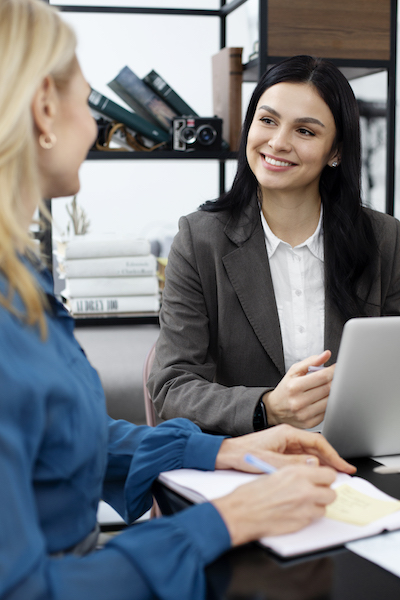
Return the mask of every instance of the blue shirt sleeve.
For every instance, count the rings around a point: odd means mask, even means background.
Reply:
[[[0,475],[2,482],[0,494],[1,517],[0,530],[0,598],[10,600],[105,600],[112,598],[142,600],[155,597],[167,600],[179,598],[204,599],[205,583],[204,567],[231,546],[229,534],[217,510],[209,503],[193,507],[176,515],[155,520],[149,523],[129,528],[119,535],[103,549],[84,557],[66,555],[60,559],[49,556],[45,537],[38,521],[29,475],[37,448],[26,442],[29,437],[20,434],[10,410],[10,419],[0,421],[0,438],[2,449],[0,456]],[[162,468],[174,468],[178,465],[212,467],[215,460],[215,449],[221,443],[210,438],[211,446],[207,447],[206,439],[190,425],[184,421],[157,428],[136,428],[122,422],[117,426],[133,437],[138,430],[139,443],[136,449],[138,460],[132,459],[127,480],[132,499],[139,497]],[[144,472],[154,457],[155,462],[150,473]],[[27,396],[25,406],[28,415],[29,402],[36,400]],[[135,492],[135,476],[139,481],[139,491]],[[187,434],[182,436],[179,432],[180,425]],[[200,457],[203,448],[206,458]],[[32,431],[39,424],[34,421]],[[151,449],[147,457],[147,447]]]
[[[203,470],[214,470],[215,460],[224,437],[205,434],[193,423],[185,419],[174,419],[161,424],[156,427],[136,426],[125,421],[114,421],[110,418],[108,454],[108,465],[103,492],[103,499],[113,506],[129,524],[147,510],[152,504],[151,487],[160,472],[182,468],[195,468]]]

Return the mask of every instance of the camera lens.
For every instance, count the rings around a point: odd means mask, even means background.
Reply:
[[[210,125],[203,125],[198,128],[197,133],[197,137],[199,144],[207,146],[211,145],[215,140],[217,136],[216,130]]]
[[[185,127],[181,132],[180,135],[181,140],[185,142],[187,144],[193,144],[196,140],[196,132],[193,128],[189,127]]]

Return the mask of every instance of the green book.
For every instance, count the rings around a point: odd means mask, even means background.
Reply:
[[[170,136],[167,132],[144,119],[140,116],[125,109],[97,91],[92,88],[89,98],[88,103],[91,108],[118,122],[122,123],[135,132],[143,136],[156,142],[170,142]]]
[[[177,115],[164,100],[142,81],[129,67],[125,66],[112,81],[107,85],[118,95],[138,114],[147,120],[169,132],[172,124],[172,119]]]
[[[157,94],[180,116],[184,115],[187,116],[199,116],[168,84],[158,73],[153,70],[148,74],[142,80]]]

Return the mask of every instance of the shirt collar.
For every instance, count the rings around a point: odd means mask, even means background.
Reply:
[[[316,229],[310,237],[301,244],[295,247],[295,249],[307,247],[314,256],[323,262],[324,262],[323,228],[322,224],[323,208],[321,203],[321,207],[319,221]],[[280,244],[289,245],[285,242],[284,242],[273,233],[268,224],[260,207],[261,219],[265,237],[268,256],[268,258],[271,258]]]

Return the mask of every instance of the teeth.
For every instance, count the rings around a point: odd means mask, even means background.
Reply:
[[[282,161],[276,160],[268,157],[264,155],[264,160],[268,163],[275,166],[291,166],[293,163]]]

